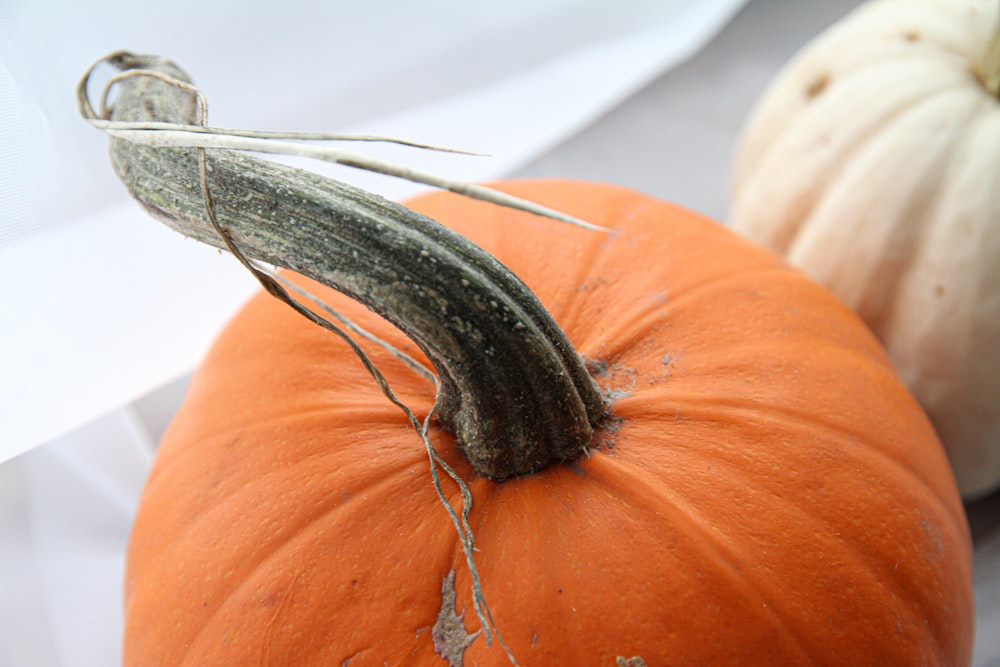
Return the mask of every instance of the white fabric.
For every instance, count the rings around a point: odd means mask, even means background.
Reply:
[[[126,540],[138,495],[152,456],[153,442],[133,410],[125,407],[0,466],[0,592],[0,665],[34,667],[65,665],[114,665],[119,663],[121,627],[121,584]]]

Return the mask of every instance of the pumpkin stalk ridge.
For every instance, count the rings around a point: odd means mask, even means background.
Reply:
[[[439,422],[454,434],[477,473],[495,481],[534,473],[554,461],[573,460],[588,450],[605,411],[602,395],[568,339],[530,290],[500,262],[464,238],[424,216],[378,196],[319,175],[228,150],[208,149],[205,174],[199,167],[198,149],[146,146],[111,135],[110,150],[113,167],[133,197],[155,218],[186,236],[225,249],[226,245],[207,215],[202,183],[210,190],[214,215],[241,256],[290,269],[357,299],[404,331],[427,355],[440,379]],[[198,104],[190,88],[170,84],[190,81],[180,68],[163,58],[127,55],[112,63],[124,71],[136,69],[156,75],[119,78],[109,116],[112,121],[198,123]]]

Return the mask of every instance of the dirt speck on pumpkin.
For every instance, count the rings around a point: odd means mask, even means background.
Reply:
[[[350,663],[356,658],[366,651],[366,649],[363,649],[356,652],[349,657],[343,660],[340,667],[349,667]]]
[[[807,87],[805,92],[808,99],[813,99],[820,95],[828,86],[831,81],[830,75],[826,73],[822,73],[813,80]]]
[[[620,656],[616,658],[616,667],[647,667],[646,662],[640,657],[636,656],[629,658],[625,658]]]
[[[432,635],[435,651],[444,659],[448,661],[450,667],[462,667],[465,649],[478,637],[481,631],[477,631],[471,634],[466,632],[463,618],[465,613],[456,613],[455,571],[451,570],[442,582],[442,605],[436,622],[432,629]]]
[[[585,358],[584,360],[587,371],[595,378],[603,378],[609,373],[610,365],[608,361],[601,359],[595,359]]]

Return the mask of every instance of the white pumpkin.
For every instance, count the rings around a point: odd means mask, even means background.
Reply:
[[[947,449],[963,496],[973,500],[1000,487],[1000,98],[1000,0],[874,0],[863,5],[808,44],[771,83],[749,119],[737,153],[730,221],[738,231],[776,250],[833,291],[858,312],[881,339],[903,377],[931,417]]]

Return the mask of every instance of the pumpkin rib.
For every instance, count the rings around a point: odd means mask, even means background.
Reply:
[[[587,291],[586,287],[590,282],[591,276],[596,275],[604,257],[604,252],[608,239],[602,236],[591,235],[579,252],[579,260],[575,265],[572,277],[558,279],[568,286],[562,291],[561,298],[558,303],[553,299],[545,299],[545,305],[567,333],[568,337],[577,345],[579,345],[571,333],[580,327],[581,318],[586,318],[588,309],[586,302]],[[501,252],[490,245],[491,251]],[[616,230],[611,230],[608,234],[616,234]],[[554,280],[549,275],[547,280]]]
[[[916,267],[925,266],[929,257],[938,255],[934,244],[941,240],[934,231],[942,228],[950,222],[947,216],[940,214],[941,208],[955,199],[952,190],[959,183],[964,183],[964,179],[934,178],[943,186],[931,189],[930,205],[917,209],[918,213],[914,218],[919,224],[918,233],[914,233],[914,246],[905,265],[901,265],[893,296],[899,298],[899,291],[909,280]],[[947,160],[941,160],[941,171],[951,172],[958,166],[967,146],[978,139],[975,132],[967,127],[961,132],[957,132],[959,140],[951,145],[943,147],[948,151]],[[974,105],[964,123],[987,123],[991,118],[979,112],[990,101],[982,100],[978,105]],[[885,335],[891,339],[891,325],[887,323],[883,326],[875,327],[878,332],[886,331]]]
[[[795,516],[793,523],[799,526],[814,525],[819,528],[810,532],[817,534],[840,535],[842,526],[825,516],[818,515],[793,498],[778,493],[757,479],[761,471],[755,469],[754,475],[748,475],[745,467],[719,456],[718,450],[713,450],[710,457],[694,448],[673,449],[675,455],[712,464],[712,479],[724,479],[725,475],[716,469],[721,467],[735,473],[740,480],[739,489],[751,488],[769,498],[767,506]],[[909,577],[898,577],[890,580],[888,586],[883,579],[881,586],[898,604],[893,607],[907,618],[909,628],[919,628],[925,621],[921,611],[936,609],[937,602],[929,592],[916,583],[920,575]],[[850,548],[844,540],[831,541],[842,550],[835,559],[832,555],[825,560],[841,563],[841,569],[853,562],[858,572],[873,582],[881,581],[874,573],[887,569],[888,564],[885,558],[878,556],[878,548],[874,542],[854,542]],[[897,489],[908,489],[913,478],[911,469],[888,457],[879,449],[875,448],[866,456],[864,445],[869,444],[853,438],[833,438],[840,443],[850,445],[850,460],[865,461],[861,469],[888,471],[900,481],[890,485]],[[657,479],[659,488],[670,488],[674,478],[656,475],[656,468],[643,466],[641,460],[630,458],[626,450],[618,448],[612,457],[618,464],[640,469],[647,475]],[[730,556],[754,552],[753,548],[744,548],[750,537],[740,538],[726,531],[724,540],[714,540],[718,548]],[[917,477],[920,483],[921,497],[930,497],[937,502],[932,511],[953,521],[965,521],[961,515],[956,518],[954,510],[940,501],[933,488]],[[765,579],[758,581],[747,579],[763,599],[768,599],[764,592],[773,584]],[[714,424],[720,421],[720,415],[708,409],[702,423]],[[699,514],[702,523],[717,531],[714,522]],[[809,423],[795,423],[796,427],[808,433]],[[822,664],[814,652],[809,653],[814,660],[808,664]],[[787,428],[789,422],[783,422],[778,430],[791,433]],[[781,606],[768,600],[768,610]],[[733,422],[746,423],[743,419],[733,415]],[[739,439],[757,442],[753,437],[746,436]],[[693,415],[687,410],[683,418],[687,420]],[[872,465],[872,458],[881,459],[877,465]],[[755,410],[746,410],[748,415],[755,416]],[[859,575],[855,572],[851,580],[856,582]],[[628,440],[628,435],[623,431],[621,438]],[[678,462],[677,466],[683,469],[689,468]],[[961,542],[963,536],[951,536]],[[668,467],[660,466],[661,470],[669,471]],[[642,490],[642,494],[649,495],[648,490]],[[769,462],[768,468],[775,469]],[[939,525],[945,522],[935,521]]]
[[[467,481],[473,496],[472,512],[469,519],[475,540],[476,556],[483,596],[489,604],[497,632],[522,666],[536,664],[533,641],[524,646],[522,637],[532,629],[541,645],[551,641],[542,628],[553,624],[551,616],[566,612],[557,602],[549,603],[544,594],[529,596],[514,595],[520,602],[510,602],[511,590],[520,592],[525,588],[524,571],[526,567],[538,572],[539,562],[530,565],[525,562],[537,551],[531,546],[546,545],[558,540],[552,536],[551,524],[558,524],[568,514],[551,511],[532,517],[529,512],[535,500],[552,509],[556,502],[545,487],[530,476],[511,480],[512,489],[497,486],[487,478],[477,477]],[[457,612],[464,613],[467,623],[474,608],[471,577],[460,542],[456,536],[450,569],[456,572]],[[466,652],[466,665],[510,665],[496,637],[492,643],[487,648],[484,637],[477,639]],[[540,560],[542,574],[541,579],[553,590],[562,582],[572,581],[572,571],[567,573],[562,553],[555,552]],[[550,470],[577,475],[565,465],[553,465]],[[462,497],[456,492],[448,498],[456,506]],[[568,644],[560,659],[568,659],[573,653]],[[523,627],[530,620],[534,621],[534,628]],[[511,512],[510,502],[521,512]],[[555,641],[566,641],[568,637],[557,637]],[[517,530],[530,523],[530,529]]]
[[[249,507],[254,504],[245,502],[240,496],[246,491],[254,491],[257,496],[260,492],[245,485],[236,489],[209,508],[208,513],[200,515],[204,519],[211,519],[211,514],[222,513],[229,508],[230,504]],[[343,506],[347,503],[340,497],[335,499],[331,496],[328,500],[329,506],[318,515],[309,517],[296,525],[283,524],[283,529],[288,530],[292,537],[308,527],[312,522],[321,521],[330,508]],[[254,483],[264,481],[270,488],[281,488],[282,485],[276,483],[277,479],[268,482],[268,477],[298,477],[298,471],[279,470],[273,470],[262,479],[253,479]],[[391,471],[387,472],[383,469],[371,469],[378,474],[375,483],[376,488],[391,481],[398,471]],[[261,559],[252,565],[253,569],[259,567],[270,557],[272,551],[266,551],[261,555]],[[176,541],[180,547],[188,540],[188,535],[181,533]],[[284,536],[276,541],[275,549],[284,548]],[[192,524],[185,530],[197,530],[199,526]],[[351,502],[357,495],[353,493],[347,502]],[[169,554],[164,554],[164,558],[169,559]],[[402,467],[408,468],[412,463]]]
[[[963,127],[962,131],[956,131],[957,141],[941,146],[942,157],[939,161],[939,171],[922,179],[931,193],[926,206],[916,211],[915,219],[919,222],[919,228],[914,233],[916,241],[908,262],[901,269],[903,281],[914,271],[914,267],[922,265],[930,250],[930,234],[934,228],[940,227],[947,217],[940,214],[945,202],[951,199],[951,189],[956,181],[943,177],[947,173],[952,172],[960,157],[966,144],[972,141],[973,133],[968,129],[968,125],[989,119],[981,113],[988,100],[976,100],[970,106],[968,114],[963,119],[955,119],[955,125]],[[900,287],[897,283],[894,289],[894,296],[898,294]],[[930,187],[940,183],[942,187]]]
[[[688,532],[694,531],[702,540],[692,539],[687,541],[688,545],[697,544],[705,558],[698,561],[703,565],[706,561],[713,563],[715,573],[728,581],[733,588],[739,590],[740,595],[733,597],[744,598],[749,592],[755,598],[765,603],[759,608],[767,608],[767,616],[786,630],[784,637],[790,640],[794,653],[798,654],[801,664],[821,664],[820,653],[808,646],[799,632],[792,630],[793,625],[778,610],[781,606],[765,593],[766,588],[755,585],[740,572],[735,571],[730,563],[740,560],[727,544],[731,537],[728,533],[723,533],[693,505],[678,494],[668,492],[669,486],[652,472],[625,459],[603,456],[604,466],[616,466],[631,473],[627,478],[620,474],[616,480],[610,482],[605,471],[588,473],[604,485],[613,487],[617,495],[631,507],[641,508],[649,516],[658,519],[667,514],[675,521],[679,515],[675,512],[663,513],[662,506],[666,505],[677,511],[686,521]],[[654,497],[658,501],[655,507],[651,501]],[[669,522],[669,527],[675,527],[677,523]]]
[[[782,266],[760,265],[730,273],[714,275],[703,281],[687,287],[683,290],[653,300],[639,301],[621,305],[613,322],[587,338],[577,342],[578,348],[588,357],[614,364],[622,362],[628,350],[633,350],[660,327],[668,326],[679,318],[683,318],[687,305],[708,293],[719,291],[728,286],[746,284],[750,277],[768,278],[774,275],[787,274],[799,281],[799,276]]]
[[[923,39],[919,41],[931,43],[942,50],[955,55],[966,61],[978,57],[988,41],[989,30],[982,31],[983,44],[976,44],[977,40],[970,40],[966,31],[971,27],[978,27],[979,23],[976,19],[989,17],[979,16],[977,12],[961,12],[965,15],[959,18],[959,11],[942,13],[942,2],[918,2],[911,0],[907,3],[898,3],[899,7],[882,7],[880,11],[884,12],[886,20],[900,21],[896,12],[904,11],[917,13],[918,9],[923,18],[921,27],[923,35],[933,34],[932,39]],[[942,22],[942,18],[950,19]],[[933,35],[934,30],[939,32]],[[983,3],[984,7],[989,3]]]
[[[776,261],[766,263],[762,262],[733,272],[719,273],[702,282],[688,286],[682,291],[674,293],[668,301],[669,306],[663,318],[673,318],[679,316],[674,310],[686,308],[689,303],[703,297],[709,292],[729,292],[730,290],[722,288],[738,287],[749,291],[749,286],[756,284],[750,279],[763,279],[769,286],[773,286],[776,282],[775,278],[799,282],[801,278],[796,271]],[[776,256],[767,258],[776,260]]]
[[[829,236],[830,225],[839,223],[844,234],[838,238],[854,238],[853,234],[844,229],[844,222],[852,222],[856,225],[869,219],[866,215],[857,220],[829,220],[838,211],[839,203],[848,193],[857,191],[856,185],[871,182],[871,173],[884,173],[885,167],[878,159],[889,153],[884,146],[891,143],[892,132],[908,133],[908,124],[926,116],[931,105],[948,103],[957,106],[953,100],[944,100],[944,94],[914,104],[886,122],[879,135],[870,138],[842,163],[835,176],[822,184],[822,192],[811,210],[801,218],[795,238],[783,251],[790,260],[814,275],[820,270],[817,259],[806,259],[813,256],[842,257],[829,249]],[[938,197],[938,191],[924,191],[923,199],[906,198],[900,203],[915,214],[906,216],[917,229],[901,229],[879,225],[889,232],[895,231],[894,238],[910,244],[918,243],[920,229],[932,223],[927,213]],[[944,167],[939,159],[926,159],[920,179],[932,183]],[[852,302],[851,296],[840,292],[841,297],[846,299],[849,305],[859,308],[859,314],[870,322],[871,309]],[[896,250],[892,256],[902,257],[901,262],[912,262],[914,247]],[[890,294],[896,290],[896,284],[883,284],[879,294]],[[905,268],[893,273],[891,280],[898,281]],[[918,168],[912,161],[905,167],[912,173]],[[943,152],[948,150],[947,143],[942,141],[938,149]],[[882,276],[880,282],[888,279]]]
[[[956,468],[968,471],[963,478],[968,490],[978,491],[984,479],[1000,468],[997,453],[990,464],[990,443],[1000,442],[1000,425],[991,414],[990,398],[1000,390],[1000,369],[987,363],[989,343],[1000,335],[1000,317],[1000,305],[990,305],[1000,281],[1000,271],[987,258],[1000,256],[1000,237],[984,225],[977,228],[978,211],[994,211],[993,219],[1000,219],[1000,201],[993,186],[979,177],[982,166],[1000,162],[1000,145],[993,139],[1000,136],[1000,118],[992,111],[997,102],[984,98],[980,105],[982,112],[955,146],[949,160],[950,178],[944,179],[939,198],[941,208],[949,214],[931,212],[932,224],[916,251],[913,265],[924,270],[920,272],[911,271],[896,297],[899,304],[878,332],[900,363],[902,375],[925,406],[946,442],[970,443],[976,440],[983,443],[968,450],[969,444],[949,452]],[[938,314],[931,318],[926,305],[927,295],[936,291],[949,293]],[[957,276],[963,277],[964,299],[953,293]],[[930,355],[942,362],[928,367],[919,362]],[[952,243],[953,252],[942,255],[939,251],[940,243]],[[994,154],[971,162],[970,157],[991,149]],[[979,321],[978,328],[960,326],[961,321]],[[943,407],[950,404],[968,406],[961,412]],[[933,335],[933,330],[947,332],[946,346],[941,335]],[[970,435],[974,427],[982,430],[979,436]],[[977,236],[968,236],[968,229],[977,230]],[[979,271],[968,271],[969,266],[981,267]]]
[[[239,599],[253,587],[259,584],[257,576],[289,551],[294,551],[303,541],[307,541],[314,531],[326,529],[325,522],[334,511],[345,512],[350,504],[361,495],[365,493],[379,498],[378,490],[390,486],[406,488],[405,484],[401,484],[398,474],[394,471],[387,474],[380,474],[374,485],[365,485],[364,489],[356,491],[346,501],[329,493],[327,508],[316,510],[314,503],[311,507],[314,513],[292,527],[286,521],[282,525],[285,533],[273,540],[273,547],[256,553],[257,557],[247,570],[234,574],[232,578],[238,585],[222,594],[226,600]],[[225,608],[220,606],[212,609],[209,617],[202,622],[196,634],[191,638],[189,652],[196,657],[199,653],[198,646],[211,631],[215,630],[214,625]],[[367,514],[367,510],[358,508],[352,512]],[[423,480],[423,469],[414,475]],[[416,462],[404,466],[408,468],[416,468]],[[338,522],[348,521],[346,517],[340,516]],[[428,511],[439,509],[430,504]],[[183,546],[185,540],[178,540],[178,545]],[[192,663],[191,667],[201,667]]]
[[[706,522],[700,519],[698,511],[684,498],[674,493],[657,480],[651,480],[649,484],[643,481],[632,482],[626,479],[616,479],[634,468],[603,454],[597,454],[581,465],[582,473],[593,487],[578,497],[571,497],[576,507],[587,507],[586,499],[593,497],[610,497],[614,506],[623,510],[637,522],[636,516],[655,518],[662,522],[669,513],[650,504],[654,497],[663,500],[669,496],[669,505],[680,511],[686,519],[678,524],[676,514],[671,515],[672,522],[663,523],[670,533],[689,536],[679,539],[684,550],[693,550],[703,555],[692,560],[701,563],[707,559],[715,564],[712,571],[726,578],[733,590],[749,591],[748,584],[723,562],[721,551],[708,547],[702,537],[716,538],[713,529]],[[645,631],[631,638],[638,641],[640,636],[654,648],[643,648],[643,654],[650,664],[659,664],[655,657],[666,651],[672,641],[684,643],[683,637],[673,640],[649,639],[663,633],[677,634],[671,624],[660,624],[661,630],[654,636]],[[559,559],[541,559],[541,564],[559,575],[547,580],[562,586],[573,587],[579,584],[578,579],[590,577],[587,571],[580,571],[575,567],[557,567]],[[496,583],[497,579],[490,570],[490,556],[498,561],[502,558],[496,551],[496,543],[485,541],[480,543],[480,548],[487,559],[481,563],[484,573],[484,586],[489,586],[488,582]],[[600,658],[565,645],[559,655],[562,664],[583,664]],[[602,635],[615,635],[616,631],[620,632],[619,641],[628,637],[628,631],[612,619],[602,624]],[[639,595],[649,595],[656,585],[653,581],[642,585],[642,590],[626,589],[633,596],[632,604],[640,606]],[[549,551],[555,550],[559,544],[573,542],[575,532],[571,532],[562,540],[548,546]],[[481,511],[478,520],[485,524],[497,518],[489,511]],[[516,657],[534,665],[528,652],[515,650]],[[545,608],[546,616],[556,615],[561,617],[568,610]],[[791,645],[796,644],[798,637],[788,632]],[[497,621],[503,631],[504,616],[498,615]],[[805,653],[799,650],[800,663],[809,664],[801,657]],[[621,539],[628,540],[630,535],[626,532],[621,534]],[[724,594],[714,592],[713,597],[724,598]],[[691,579],[691,573],[686,572],[683,577]],[[574,624],[569,618],[564,618],[565,623]],[[748,609],[754,606],[749,602],[744,603]],[[485,595],[490,596],[491,592],[488,587]],[[774,626],[775,622],[762,624]],[[605,652],[613,648],[605,646]],[[624,520],[619,516],[616,522]]]
[[[686,419],[698,414],[697,410],[702,409],[705,413],[703,418],[706,423],[719,418],[711,410],[723,408],[727,414],[741,414],[750,417],[765,412],[770,418],[780,422],[786,427],[792,427],[804,433],[815,427],[820,427],[829,433],[832,439],[861,453],[878,459],[885,465],[879,466],[904,473],[908,481],[914,483],[935,497],[939,508],[953,519],[962,520],[962,516],[956,516],[954,507],[949,507],[937,496],[940,490],[926,478],[925,474],[915,468],[902,450],[895,456],[878,443],[870,441],[863,432],[847,430],[846,425],[840,425],[824,420],[819,415],[807,415],[785,406],[770,405],[764,402],[753,401],[744,406],[739,405],[739,399],[730,398],[712,399],[703,396],[689,402],[689,406],[681,415]],[[675,393],[670,396],[670,402],[679,403],[683,401]],[[711,409],[699,406],[711,405]]]
[[[897,111],[896,107],[908,104],[907,100],[915,100],[936,95],[939,88],[952,86],[956,73],[951,67],[939,66],[934,69],[935,81],[928,80],[922,63],[901,54],[898,59],[885,63],[862,62],[851,68],[846,68],[838,61],[831,75],[827,66],[820,67],[800,59],[796,67],[786,71],[780,79],[784,86],[776,86],[765,92],[747,123],[752,126],[771,123],[778,107],[794,107],[795,121],[768,128],[768,141],[762,142],[759,136],[762,132],[744,133],[736,163],[736,184],[740,183],[753,166],[762,162],[767,154],[773,152],[786,135],[816,116],[837,116],[850,111],[853,105],[850,101],[861,94],[870,99],[871,104],[892,103],[877,117],[868,116],[863,120],[877,126],[882,118],[887,118]],[[906,94],[904,98],[885,95],[884,77],[891,75],[898,79],[907,68],[918,72],[921,76],[905,78],[912,85],[906,89],[893,91],[894,95]],[[826,77],[820,94],[804,95],[802,91],[808,79],[821,75]],[[844,103],[847,97],[846,108],[838,111],[837,105]],[[870,94],[875,92],[882,93],[875,97]]]
[[[848,448],[854,457],[869,457],[876,460],[878,469],[893,471],[901,477],[900,487],[917,486],[934,499],[936,510],[959,523],[965,522],[964,515],[959,507],[945,503],[940,496],[941,489],[925,477],[927,472],[916,469],[905,451],[898,451],[895,456],[861,430],[849,430],[848,424],[836,424],[817,415],[804,414],[787,406],[779,406],[763,401],[729,397],[714,397],[698,396],[686,398],[659,385],[638,390],[631,396],[620,399],[616,412],[628,420],[673,422],[679,419],[687,421],[697,418],[704,424],[714,424],[725,416],[727,421],[744,425],[759,421],[761,413],[765,413],[771,423],[781,423],[781,431],[791,430],[805,434],[819,426],[828,433],[828,438]],[[662,402],[654,400],[657,394],[664,394],[661,400],[677,407],[679,417],[649,410],[645,406]],[[701,452],[706,462],[718,462],[719,451],[713,450],[708,452]],[[683,448],[685,455],[698,456],[698,449]],[[620,457],[620,451],[612,449],[612,457]],[[867,469],[872,467],[870,463],[860,467]]]
[[[279,637],[276,629],[280,618],[285,614],[289,607],[295,591],[301,583],[303,574],[300,572],[293,580],[292,588],[284,592],[280,603],[266,624],[261,635],[260,644],[256,664],[262,667],[268,667],[274,664],[271,658],[273,645]]]
[[[878,443],[867,439],[866,434],[858,431],[852,432],[841,426],[785,408],[757,403],[747,407],[740,407],[729,404],[724,400],[715,400],[702,397],[697,403],[703,406],[709,404],[714,410],[724,406],[727,415],[732,415],[734,421],[744,424],[763,411],[780,423],[783,431],[807,433],[818,426],[827,431],[829,440],[836,442],[843,447],[842,452],[853,459],[866,462],[860,469],[877,469],[883,472],[889,471],[900,480],[895,486],[906,488],[916,485],[933,501],[933,508],[939,513],[960,524],[964,521],[964,515],[959,506],[946,504],[940,496],[940,489],[926,478],[925,474],[914,467],[901,450],[896,457]],[[702,422],[707,423],[720,419],[719,415],[706,408],[702,408],[705,413]],[[688,408],[683,414],[685,419],[698,415],[697,409]],[[736,418],[740,414],[745,418]]]
[[[870,146],[863,154],[854,157],[850,168],[843,170],[840,181],[829,185],[820,203],[802,222],[798,236],[786,252],[789,259],[802,267],[815,278],[826,283],[857,312],[885,342],[885,318],[891,316],[892,311],[883,305],[893,302],[909,281],[909,273],[920,264],[918,258],[929,231],[940,221],[934,212],[941,206],[946,194],[941,188],[922,188],[923,196],[903,199],[898,203],[910,213],[900,211],[899,216],[908,221],[905,227],[884,225],[886,232],[880,246],[868,243],[869,253],[887,255],[887,260],[872,265],[831,249],[829,231],[840,211],[839,201],[854,189],[851,184],[870,182],[872,174],[884,171],[884,166],[875,160],[884,152],[883,144]],[[853,285],[878,284],[880,289],[851,293],[842,278],[830,278],[839,272],[834,258],[840,258],[841,265],[851,259],[852,270],[848,282]],[[927,167],[920,180],[932,184],[944,173],[946,160],[938,159],[926,162]],[[863,281],[855,274],[868,266],[882,272]],[[841,227],[838,231],[844,244],[861,232]],[[856,219],[856,226],[870,221],[871,213],[866,213]],[[872,196],[889,201],[888,195],[883,192]],[[866,237],[871,240],[874,226],[869,225]],[[949,148],[944,142],[939,149],[944,154]],[[912,170],[917,168],[911,163],[908,168]]]
[[[935,52],[920,52],[914,53],[909,42],[897,53],[888,54],[880,50],[872,50],[870,54],[872,60],[857,61],[853,68],[838,70],[842,79],[861,74],[869,74],[873,69],[882,67],[895,69],[902,65],[927,66],[928,62],[932,66],[940,66],[943,72],[960,76],[968,73],[967,69],[962,66],[968,59],[967,55],[931,40],[922,40],[918,43],[934,47]],[[940,61],[941,52],[946,53],[952,60],[947,64]],[[894,45],[899,44],[898,36],[890,39]]]
[[[971,146],[996,146],[995,157],[1000,161],[1000,146],[993,142],[983,142],[976,130],[977,126],[995,127],[1000,136],[1000,120],[990,114],[998,103],[994,100],[984,98],[977,101],[969,113],[969,118],[964,121],[964,131],[959,133],[959,140],[949,147],[950,151],[944,169],[950,173],[966,169],[970,170],[981,168],[978,164],[968,164],[966,160]],[[965,187],[968,179],[957,177],[950,179],[941,179],[941,187],[935,190],[937,207],[926,214],[930,221],[929,225],[942,229],[950,220],[939,212],[943,202],[953,202],[957,197],[954,192],[955,188]],[[920,257],[913,262],[921,265],[929,255],[935,254],[931,245],[935,239],[922,234],[919,239],[920,243],[915,252]],[[984,236],[989,237],[988,232],[984,229]],[[994,210],[1000,211],[1000,206],[995,206]]]
[[[798,233],[807,226],[836,183],[840,181],[859,151],[864,151],[869,141],[888,125],[909,114],[914,108],[959,87],[954,81],[944,81],[933,87],[914,89],[908,97],[894,98],[892,106],[852,135],[848,143],[820,162],[820,166],[808,172],[798,170],[792,178],[810,177],[808,187],[790,188],[780,179],[774,182],[774,174],[782,172],[780,165],[803,154],[816,155],[811,125],[833,112],[829,109],[842,99],[851,100],[857,93],[842,80],[830,87],[830,92],[824,94],[825,100],[803,109],[797,122],[787,123],[753,162],[740,162],[734,184],[733,224],[742,227],[753,238],[760,241],[761,229],[768,229],[767,245],[787,256]],[[811,145],[804,150],[798,146],[802,140],[800,134],[810,138]],[[782,213],[784,221],[775,230],[774,211]],[[870,70],[861,70],[858,76],[879,80]],[[795,195],[796,202],[782,201],[790,193]]]
[[[872,137],[897,123],[915,111],[922,111],[921,106],[939,101],[940,97],[953,92],[962,92],[967,83],[963,81],[945,81],[936,89],[915,88],[910,97],[899,98],[890,113],[873,118],[867,122],[865,131],[858,134],[839,152],[826,159],[824,163],[836,165],[836,170],[820,171],[813,180],[836,184],[843,176],[843,171],[858,159],[857,150],[864,150],[869,144]],[[804,132],[815,119],[829,114],[827,109],[814,108],[802,110],[802,119],[795,123],[786,124],[784,131],[772,139],[764,153],[751,160],[744,155],[738,167],[734,190],[738,202],[743,192],[753,192],[760,187],[761,179],[769,178],[773,170],[769,165],[774,161],[782,162],[787,158],[782,154],[786,144],[796,139],[796,132]],[[822,200],[814,199],[812,204],[806,207],[796,206],[802,212],[791,219],[801,221],[793,224],[797,227],[805,226],[813,218],[815,210]],[[835,94],[848,99],[855,94],[853,90],[841,90]],[[836,199],[828,193],[835,188],[823,188],[823,197]],[[774,248],[782,253],[788,253],[788,246],[779,245]],[[868,70],[861,71],[874,79],[880,78]],[[736,209],[741,215],[746,212]],[[752,179],[752,183],[747,183],[747,179]]]
[[[367,405],[368,414],[359,413],[357,408],[347,409],[343,406],[319,405],[311,409],[270,415],[250,417],[245,425],[240,425],[237,430],[251,432],[261,429],[269,432],[274,426],[302,426],[316,421],[339,425],[337,429],[347,429],[351,426],[369,423],[381,426],[394,423],[412,432],[412,428],[401,413],[392,406],[379,405],[382,394],[364,399],[358,402]],[[171,476],[170,470],[175,467],[182,468],[204,457],[204,451],[200,448],[189,448],[181,450],[167,460],[164,465],[155,467],[148,476],[146,486],[153,489],[161,476]],[[228,425],[198,437],[205,447],[212,447],[216,439],[228,441],[236,437],[233,426]],[[172,438],[166,438],[163,444],[169,447]],[[350,423],[344,423],[344,417],[350,417]],[[363,396],[355,393],[354,397]]]
[[[199,514],[200,520],[210,520],[212,515],[224,512],[232,502],[240,506],[255,506],[251,498],[243,499],[244,494],[259,495],[255,486],[262,483],[274,488],[283,488],[282,478],[299,478],[301,465],[297,465],[292,469],[276,467],[274,460],[244,470],[245,479],[226,492],[225,497],[208,505],[205,511]],[[157,465],[158,478],[163,477],[163,484],[146,484],[144,503],[148,504],[162,492],[169,493],[175,486],[176,474],[174,468],[183,469],[187,457],[201,462],[206,460],[206,448],[217,451],[221,445],[213,445],[211,440],[202,440],[199,446],[181,450]],[[422,447],[416,447],[406,460],[396,460],[396,468],[383,458],[379,467],[368,465],[360,459],[338,466],[340,468],[360,468],[369,475],[365,479],[365,485],[380,485],[409,468],[415,468],[426,464],[426,453]],[[340,458],[349,447],[342,447],[308,455],[297,454],[295,458],[314,461],[310,468],[319,467],[319,462],[327,458]],[[399,432],[413,435],[413,439],[419,446],[419,439],[408,426],[386,424],[384,414],[371,425],[390,435]],[[222,441],[244,440],[240,435],[221,433],[212,439]],[[173,536],[179,547],[188,541],[186,531]],[[334,433],[328,431],[323,434],[323,440],[345,440]],[[282,423],[298,423],[299,427],[306,418],[291,417]],[[314,415],[320,423],[327,422],[327,414]],[[227,465],[229,479],[238,471]],[[195,530],[198,526],[193,522],[183,531]],[[404,454],[397,450],[392,454],[395,460]],[[338,498],[337,503],[343,504],[343,500]],[[340,425],[337,430],[348,428]],[[359,479],[355,472],[354,482]]]

